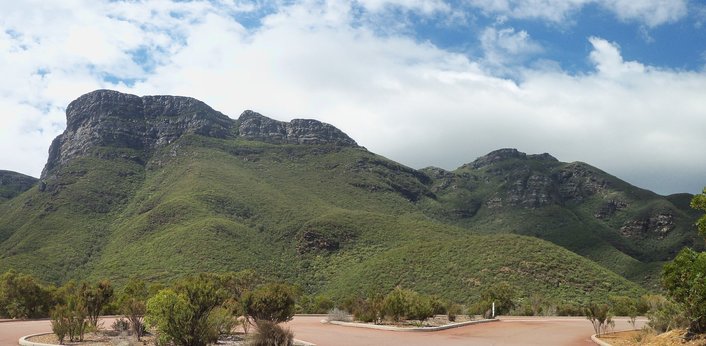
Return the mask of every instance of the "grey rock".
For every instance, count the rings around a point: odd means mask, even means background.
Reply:
[[[279,144],[332,144],[344,146],[357,146],[356,142],[344,133],[332,125],[315,120],[309,119],[295,119],[290,122],[283,122],[274,120],[252,111],[248,110],[241,114],[238,120],[239,124],[238,131],[239,136],[251,140],[255,140]]]
[[[620,234],[627,238],[642,238],[655,237],[658,239],[662,239],[668,235],[675,227],[674,220],[674,215],[670,212],[657,212],[646,218],[627,221],[620,229]]]
[[[128,148],[137,150],[139,154],[127,158],[143,163],[155,149],[168,145],[185,134],[194,134],[217,138],[225,138],[234,137],[238,132],[246,139],[277,143],[302,144],[331,144],[353,146],[358,145],[344,133],[331,125],[312,120],[294,120],[289,123],[276,121],[251,111],[245,111],[237,122],[195,98],[175,96],[147,96],[141,97],[110,90],[97,90],[82,96],[70,103],[66,110],[67,122],[66,130],[53,141],[49,150],[49,159],[42,173],[42,178],[49,176],[54,169],[77,157],[88,155],[94,148],[104,146]]]

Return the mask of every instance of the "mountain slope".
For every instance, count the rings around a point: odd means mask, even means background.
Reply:
[[[136,275],[155,280],[166,280],[197,271],[219,271],[252,268],[266,275],[300,284],[308,292],[325,292],[337,296],[403,285],[467,302],[495,277],[515,283],[526,293],[540,292],[577,301],[590,297],[641,292],[641,288],[606,269],[653,271],[656,262],[640,246],[653,243],[669,254],[665,239],[679,243],[691,235],[681,224],[689,215],[674,214],[674,227],[661,239],[649,236],[629,242],[613,234],[624,213],[622,209],[606,219],[591,220],[588,206],[600,202],[593,193],[578,201],[538,196],[525,188],[517,199],[513,184],[514,164],[504,159],[488,164],[463,167],[453,173],[435,169],[417,171],[369,152],[335,127],[311,119],[282,123],[247,110],[235,121],[195,99],[169,96],[138,97],[101,89],[81,97],[67,106],[67,130],[52,143],[49,160],[38,185],[0,205],[0,272],[12,267],[58,283],[71,278],[108,277],[119,282]],[[638,189],[625,195],[632,208],[646,197],[654,199],[642,209],[662,203],[675,213],[683,210],[683,196],[665,199]],[[571,165],[525,157],[516,162],[554,177]],[[491,235],[495,233],[518,233],[544,238],[590,258],[602,260],[597,254],[615,256],[615,263],[601,262],[602,267],[549,242],[518,235]]]
[[[13,198],[29,189],[35,184],[37,183],[38,179],[22,174],[10,171],[0,170],[0,204],[7,200]]]
[[[548,240],[589,258],[633,280],[654,285],[660,261],[670,260],[682,246],[703,246],[693,225],[697,215],[684,201],[690,198],[688,194],[666,198],[633,186],[596,168],[581,162],[567,163],[560,162],[548,154],[527,155],[514,149],[501,149],[478,159],[452,172],[431,168],[423,170],[435,179],[433,190],[439,199],[427,204],[427,211],[438,218],[483,233],[513,233],[533,236]]]

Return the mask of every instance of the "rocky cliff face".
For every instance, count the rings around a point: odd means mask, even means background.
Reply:
[[[288,123],[274,120],[266,117],[256,112],[248,110],[241,114],[239,118],[238,135],[246,139],[256,140],[273,143],[302,144],[333,144],[347,146],[357,146],[356,142],[340,130],[331,125],[314,120],[308,119],[295,119]]]
[[[355,142],[341,131],[331,125],[314,120],[295,119],[289,123],[276,121],[251,111],[245,111],[237,122],[196,99],[176,96],[147,96],[141,97],[110,90],[98,90],[82,96],[70,103],[66,110],[67,122],[67,129],[52,142],[49,152],[49,159],[42,173],[42,178],[47,177],[51,171],[75,157],[86,155],[93,148],[103,146],[129,148],[143,151],[148,154],[156,148],[169,144],[183,135],[189,133],[218,138],[225,138],[239,134],[243,138],[274,143],[301,144],[329,144],[357,146]]]

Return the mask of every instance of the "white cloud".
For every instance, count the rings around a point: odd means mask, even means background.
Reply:
[[[351,21],[350,8],[339,3],[304,3],[283,7],[263,20],[258,29],[247,29],[209,3],[156,2],[103,4],[90,1],[84,11],[65,13],[48,27],[36,26],[36,20],[12,20],[11,11],[0,11],[0,22],[6,27],[0,33],[0,70],[4,80],[0,87],[1,130],[0,147],[17,149],[0,151],[0,168],[39,175],[50,141],[63,127],[62,107],[81,94],[102,86],[140,94],[174,94],[194,96],[235,118],[243,109],[253,109],[280,120],[302,117],[317,118],[336,125],[372,151],[415,167],[435,165],[451,169],[499,147],[514,147],[531,153],[549,152],[564,160],[583,160],[633,182],[663,192],[700,191],[706,171],[700,150],[706,146],[703,92],[706,88],[706,73],[661,70],[635,61],[624,61],[617,44],[593,36],[589,41],[593,48],[588,57],[597,71],[580,75],[570,75],[556,68],[524,69],[521,84],[489,74],[483,61],[471,61],[466,57],[402,35],[377,35],[372,27]],[[523,55],[541,48],[524,32],[511,29],[488,30],[487,51]],[[92,28],[102,52],[67,49],[72,28]],[[129,58],[128,50],[145,49],[157,66],[148,72]],[[103,81],[102,71],[141,78],[134,86],[114,85]],[[41,17],[40,6],[22,15]]]
[[[635,21],[653,27],[663,24],[673,22],[687,15],[687,0],[561,0],[468,0],[469,5],[479,8],[489,14],[526,19],[542,19],[557,23],[563,23],[570,20],[571,16],[585,6],[591,4],[596,4],[611,12],[618,18],[624,21]]]
[[[527,32],[523,30],[517,31],[513,28],[505,28],[499,30],[493,27],[488,27],[480,34],[480,41],[484,52],[485,62],[493,66],[511,66],[528,59],[533,55],[542,51],[541,45],[532,40]]]

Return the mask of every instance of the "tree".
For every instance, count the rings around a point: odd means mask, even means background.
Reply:
[[[21,274],[13,270],[11,270],[0,276],[0,316],[12,318],[35,318],[48,316],[49,308],[55,304],[50,289],[46,288],[36,279],[30,275]]]
[[[689,329],[690,333],[702,333],[706,332],[706,253],[703,252],[699,253],[685,247],[676,257],[672,262],[665,265],[662,277],[662,284],[671,298],[681,306],[686,317],[690,320]]]
[[[97,327],[98,318],[102,310],[110,301],[113,295],[113,289],[109,280],[103,280],[93,285],[86,283],[82,283],[79,292],[79,296],[85,307],[89,323],[93,327]]]
[[[244,294],[243,299],[243,308],[247,315],[256,321],[263,320],[278,323],[289,321],[293,317],[295,306],[295,296],[292,287],[284,284],[269,284],[256,289],[255,291]]]
[[[704,188],[703,192],[694,196],[690,204],[692,208],[706,212],[706,188]],[[701,234],[706,238],[706,213],[698,220],[696,224]]]
[[[144,331],[143,321],[146,310],[146,303],[149,296],[148,288],[145,282],[139,279],[132,278],[126,285],[118,297],[118,307],[120,311],[130,323],[130,327],[135,335],[137,336],[137,340],[140,341]]]
[[[495,304],[496,315],[502,315],[507,313],[515,307],[514,300],[516,296],[516,289],[508,283],[503,281],[495,285],[487,287],[481,292],[481,300],[489,309],[494,301]]]
[[[608,325],[615,325],[610,314],[609,307],[607,304],[602,304],[590,303],[584,310],[587,319],[592,323],[595,333],[600,336],[603,331],[604,333]]]
[[[191,277],[177,284],[175,289],[164,289],[148,300],[145,319],[147,323],[157,329],[160,335],[160,342],[171,342],[179,346],[203,346],[217,341],[221,325],[220,316],[211,316],[215,308],[221,305],[222,301],[218,288],[212,280],[201,280],[197,277]]]
[[[662,284],[670,297],[682,307],[685,316],[689,321],[688,338],[692,335],[706,332],[706,253],[700,253],[687,248],[681,250],[672,262],[665,265],[662,276]],[[703,193],[695,196],[691,202],[691,207],[706,212],[706,187]],[[697,221],[697,226],[701,234],[706,236],[706,214]]]

